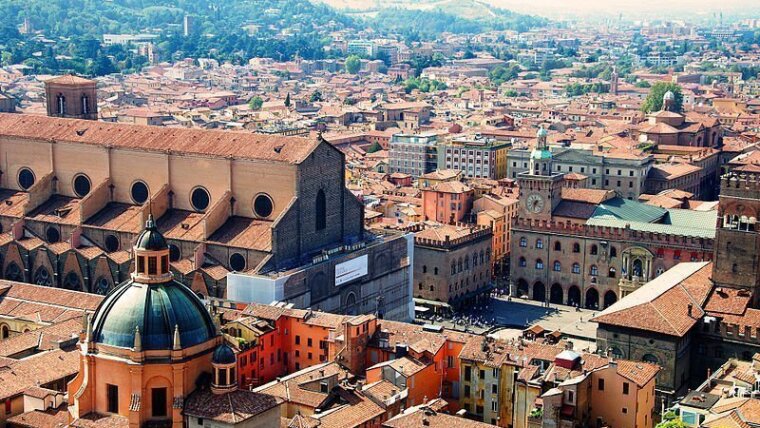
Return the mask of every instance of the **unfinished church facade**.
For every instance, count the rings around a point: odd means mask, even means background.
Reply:
[[[256,278],[259,284],[275,285],[263,298],[292,302],[297,306],[347,313],[380,312],[393,319],[406,319],[410,313],[409,238],[401,235],[374,235],[363,230],[363,204],[344,187],[344,155],[323,139],[276,137],[233,132],[163,128],[16,114],[0,114],[0,262],[2,278],[103,294],[128,277],[132,261],[131,246],[151,212],[170,246],[171,270],[176,278],[204,297],[228,298],[228,276],[233,271],[241,287],[253,286],[245,278]],[[337,271],[344,272],[341,263],[356,267],[351,276],[336,281]],[[238,296],[252,294],[238,289]]]

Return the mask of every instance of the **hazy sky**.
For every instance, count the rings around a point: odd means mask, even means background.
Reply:
[[[666,18],[677,19],[681,16],[687,16],[693,18],[711,18],[718,13],[723,12],[724,18],[728,19],[735,16],[760,18],[760,0],[528,0],[480,0],[492,5],[517,11],[551,16],[582,17],[587,14],[616,16],[622,13],[624,17],[631,19],[654,18]]]
[[[540,15],[556,19],[584,19],[618,17],[621,13],[626,20],[654,19],[658,18],[673,19],[685,19],[690,21],[717,22],[717,15],[722,12],[726,21],[737,18],[760,18],[760,0],[475,0],[491,5],[524,13]],[[429,7],[436,4],[444,4],[455,0],[312,0],[324,2],[339,8],[349,8],[358,10],[394,6],[405,3],[412,7]]]

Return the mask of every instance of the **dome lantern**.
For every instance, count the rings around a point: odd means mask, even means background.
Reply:
[[[211,389],[214,394],[219,394],[235,390],[237,387],[237,380],[236,373],[237,359],[234,351],[227,343],[223,343],[215,349],[212,357],[213,375],[213,379]]]
[[[145,228],[138,237],[134,246],[134,254],[136,262],[135,266],[135,270],[132,274],[132,278],[137,282],[147,284],[171,282],[172,276],[169,267],[169,247],[163,235],[158,231],[152,214],[150,214],[146,223]]]
[[[134,246],[135,269],[130,280],[116,287],[101,303],[92,318],[92,341],[96,346],[105,345],[113,347],[146,351],[175,351],[184,350],[216,339],[219,335],[213,320],[201,299],[189,288],[173,279],[169,269],[169,248],[155,224],[153,217],[149,216],[145,229],[138,237]]]

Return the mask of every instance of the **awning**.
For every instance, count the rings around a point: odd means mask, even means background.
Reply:
[[[413,298],[415,305],[422,305],[432,307],[450,308],[451,306],[447,303],[433,300],[418,298]]]
[[[430,310],[430,308],[422,306],[415,306],[415,311],[418,312],[426,312]]]

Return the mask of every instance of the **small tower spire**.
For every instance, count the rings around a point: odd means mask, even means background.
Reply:
[[[85,312],[85,320],[86,324],[85,331],[85,339],[87,342],[91,342],[93,338],[92,337],[92,320],[89,314]]]
[[[134,343],[133,350],[136,352],[142,352],[141,334],[140,333],[139,326],[136,326],[135,329]]]
[[[173,348],[171,348],[175,351],[177,351],[181,350],[181,344],[180,337],[179,328],[177,324],[175,324],[174,334],[173,339]]]

